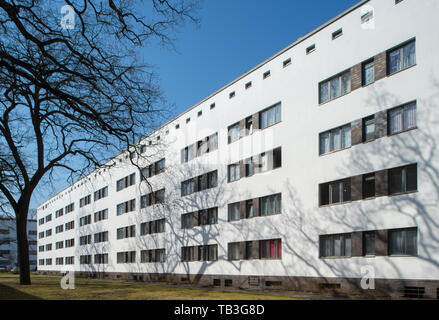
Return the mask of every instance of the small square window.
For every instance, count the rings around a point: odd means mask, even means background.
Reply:
[[[215,103],[213,103],[210,105],[210,109],[216,108],[215,107]]]
[[[179,123],[178,125],[177,123],[175,126],[175,129],[179,129],[180,127]]]
[[[157,136],[157,140],[160,140],[160,136]]]
[[[263,79],[269,78],[268,77],[272,74],[271,73],[270,71],[266,71],[263,75]]]
[[[149,141],[149,145],[152,145],[152,141]]]
[[[343,35],[343,31],[341,27],[340,29],[339,29],[336,31],[332,33],[332,40],[334,40],[342,36]]]
[[[186,121],[186,123],[189,123],[191,119],[189,118],[187,118]]]
[[[312,45],[306,48],[306,54],[309,54],[315,51],[316,49],[316,48],[315,44],[312,44]]]
[[[283,66],[284,68],[290,65],[291,65],[291,58],[289,58],[283,61]]]
[[[245,89],[248,89],[252,87],[252,82],[251,81],[245,84]]]
[[[361,23],[363,24],[368,22],[373,19],[374,15],[374,14],[373,10],[367,12],[361,16]]]
[[[199,110],[197,114],[199,118],[202,114],[202,110],[201,110],[200,111]]]
[[[404,0],[395,0],[395,5],[398,4]]]
[[[229,93],[229,98],[231,99],[235,97],[235,91]]]

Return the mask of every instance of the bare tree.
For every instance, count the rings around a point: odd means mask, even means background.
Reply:
[[[164,100],[151,67],[139,62],[137,49],[155,39],[165,46],[173,44],[172,36],[186,21],[197,22],[195,15],[198,0],[150,0],[142,3],[142,8],[148,10],[146,19],[140,15],[138,5],[132,1],[98,1],[92,0],[72,1],[0,0],[0,208],[15,212],[21,284],[30,284],[29,257],[26,227],[32,194],[43,178],[51,175],[56,168],[64,168],[72,174],[81,174],[103,164],[116,152],[128,149],[154,129],[163,109]],[[61,28],[61,8],[67,5],[63,11],[71,14],[68,26],[73,29]]]

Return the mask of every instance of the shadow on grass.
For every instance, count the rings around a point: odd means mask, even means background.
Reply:
[[[25,293],[18,290],[9,286],[2,284],[0,284],[0,300],[40,300],[40,298],[36,296]]]

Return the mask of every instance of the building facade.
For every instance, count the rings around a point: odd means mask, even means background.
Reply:
[[[439,159],[436,146],[439,137],[437,105],[439,101],[439,43],[437,39],[439,2],[433,0],[369,0],[360,3],[304,37],[188,110],[144,139],[137,148],[116,156],[107,166],[93,172],[38,207],[38,270],[57,273],[68,266],[80,274],[107,277],[126,277],[141,280],[160,280],[252,288],[285,288],[301,290],[335,290],[370,294],[387,293],[398,295],[436,297],[439,285],[439,222],[438,197]],[[367,285],[374,285],[376,290],[367,289]]]
[[[7,218],[0,218],[0,270],[10,270],[18,266],[17,242],[16,227],[16,223],[15,219]],[[33,272],[37,267],[37,227],[36,220],[28,220],[27,227],[27,232],[29,248],[29,258],[30,268]]]

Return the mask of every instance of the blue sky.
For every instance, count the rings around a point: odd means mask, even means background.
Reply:
[[[175,104],[175,113],[179,114],[191,107],[222,87],[289,45],[295,41],[359,2],[361,0],[310,0],[304,1],[288,0],[204,0],[199,14],[201,21],[200,26],[186,25],[177,36],[176,46],[177,52],[171,50],[167,51],[160,47],[148,47],[144,49],[144,57],[145,61],[154,65],[160,79],[162,89],[169,103]]]
[[[142,50],[144,61],[154,66],[160,81],[162,91],[169,103],[175,106],[173,112],[176,116],[183,112],[227,84],[283,49],[295,41],[359,2],[360,0],[233,0],[204,0],[198,15],[201,19],[200,25],[196,26],[189,24],[180,30],[175,43],[176,51],[166,49],[154,43]],[[64,175],[56,174],[55,185],[38,188],[32,199],[31,208],[34,208],[68,186]]]

